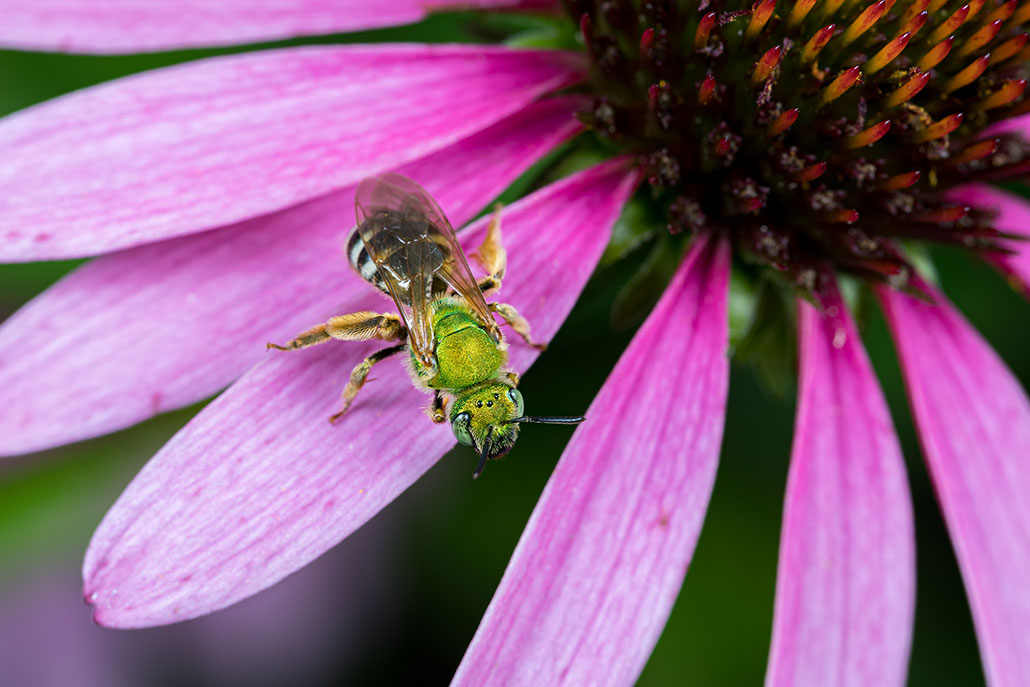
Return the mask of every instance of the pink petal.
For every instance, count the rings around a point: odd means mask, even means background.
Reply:
[[[987,132],[994,135],[1006,133],[1020,133],[1027,137],[1030,137],[1030,114],[1023,115],[1002,120],[990,126]]]
[[[453,685],[631,685],[639,676],[662,630],[680,588],[699,533],[712,488],[720,448],[728,383],[727,326],[728,244],[702,238],[612,372],[560,460],[530,520],[493,599],[453,681]]]
[[[825,316],[803,300],[799,305],[801,368],[796,430],[788,480],[778,574],[771,655],[766,682],[767,686],[792,685],[884,686],[905,684],[915,599],[913,519],[903,459],[884,398],[847,309],[835,293],[835,301],[827,304]]]
[[[433,8],[482,7],[514,5],[516,0],[392,0],[385,2],[370,0],[276,0],[272,2],[249,2],[244,0],[12,0],[4,0],[4,20],[0,25],[0,45],[19,49],[90,53],[130,53],[275,40],[300,36],[338,33],[419,22]]]
[[[963,187],[948,194],[954,200],[998,212],[994,225],[1000,231],[1023,236],[1030,240],[1030,202],[1024,198],[984,184],[977,184]],[[1030,245],[1025,241],[1006,241],[1003,246],[1017,252],[1013,254],[993,254],[987,257],[1003,271],[1011,276],[1026,295],[1030,295]]]
[[[1025,391],[990,347],[941,294],[936,294],[937,305],[928,304],[897,292],[882,290],[879,295],[893,332],[924,452],[965,582],[989,685],[1025,685],[1030,669],[1030,501],[1030,405]]]
[[[0,408],[0,454],[26,452],[113,431],[161,412],[200,400],[225,387],[261,358],[266,341],[286,340],[326,315],[339,304],[366,293],[367,287],[347,265],[340,249],[354,218],[353,188],[225,229],[144,246],[97,259],[80,268],[26,306],[0,328]],[[433,193],[457,225],[465,223],[541,155],[579,128],[572,114],[582,101],[567,98],[539,103],[467,139],[403,167],[400,171],[420,181]]]
[[[111,627],[139,627],[179,621],[220,609],[265,588],[314,559],[363,524],[429,468],[454,444],[448,425],[433,425],[423,411],[429,400],[413,388],[401,360],[383,361],[349,413],[334,427],[325,420],[338,406],[339,394],[353,365],[384,344],[332,343],[305,351],[270,355],[199,414],[149,462],[109,512],[93,537],[84,562],[84,590],[97,622]],[[537,338],[550,340],[570,310],[606,244],[611,226],[635,184],[635,176],[620,160],[587,171],[546,188],[507,209],[504,216],[510,263],[503,296],[531,320]],[[514,367],[522,372],[536,357],[535,350],[513,341],[511,353]],[[393,307],[370,290],[343,309]],[[462,236],[466,248],[478,245],[486,226],[482,220]],[[560,411],[550,401],[528,398],[529,411]],[[470,473],[475,458],[468,453]]]
[[[578,78],[578,56],[559,52],[510,50],[496,47],[395,45],[294,48],[209,59],[138,75],[66,96],[0,120],[0,262],[87,256],[199,231],[275,211],[353,184],[366,177],[426,155],[482,129],[523,108],[536,97]]]

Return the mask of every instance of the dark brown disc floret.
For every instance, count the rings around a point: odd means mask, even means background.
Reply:
[[[814,274],[824,266],[903,286],[912,270],[900,245],[909,240],[956,244],[974,251],[1003,250],[989,210],[950,203],[947,191],[964,183],[1030,175],[1030,146],[1020,134],[991,132],[993,123],[1030,112],[1025,88],[1030,60],[1030,0],[759,0],[753,4],[733,1],[566,0],[566,8],[579,23],[591,62],[594,100],[580,116],[590,129],[638,157],[657,199],[666,205],[670,232],[693,232],[705,228],[727,233],[741,256],[784,272],[797,286],[811,287]]]

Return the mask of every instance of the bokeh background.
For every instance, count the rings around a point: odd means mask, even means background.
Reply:
[[[0,460],[0,685],[430,685],[447,684],[477,626],[536,501],[572,430],[543,427],[523,434],[516,452],[475,483],[469,478],[475,458],[466,451],[454,451],[369,524],[320,559],[273,588],[226,611],[170,627],[133,631],[106,630],[93,625],[80,593],[80,561],[94,527],[133,475],[200,408],[196,405],[109,436],[42,453]],[[664,634],[638,685],[754,685],[762,682],[770,637],[780,521],[792,431],[795,388],[776,394],[761,384],[749,365],[734,364],[721,462],[712,501],[687,579]],[[910,668],[910,685],[977,685],[983,682],[974,633],[956,564],[919,451],[894,354],[882,317],[872,308],[865,323],[865,341],[885,389],[904,448],[915,503],[918,579],[915,635]],[[190,51],[126,57],[72,56],[0,51],[0,114],[10,113],[55,96],[127,74],[215,54],[297,43],[390,41],[475,42],[496,39],[506,25],[471,14],[436,15],[418,26],[226,50]],[[587,407],[633,333],[610,327],[610,311],[618,289],[646,257],[644,250],[621,263],[598,271],[550,349],[525,376],[522,386],[526,399],[563,398],[563,413]],[[991,270],[950,249],[933,251],[945,289],[1027,386],[1030,381],[1030,305]],[[71,262],[0,266],[0,321],[79,263]]]

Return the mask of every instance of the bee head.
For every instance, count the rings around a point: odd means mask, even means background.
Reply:
[[[500,459],[510,451],[518,435],[520,423],[529,422],[556,424],[575,424],[583,421],[585,417],[527,417],[523,415],[524,405],[522,394],[512,385],[502,382],[492,382],[477,387],[456,399],[452,405],[450,413],[451,426],[455,437],[461,444],[473,447],[479,454],[479,462],[473,476],[475,478],[481,474],[487,459]]]
[[[500,382],[493,382],[478,387],[465,395],[459,396],[452,405],[450,415],[452,430],[459,443],[472,447],[481,454],[481,460],[501,458],[511,449],[518,435],[519,425],[511,421],[521,416],[524,407],[522,394],[511,385]],[[476,472],[475,477],[481,472],[481,466]]]

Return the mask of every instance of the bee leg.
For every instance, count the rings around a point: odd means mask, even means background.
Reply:
[[[374,339],[395,340],[403,339],[406,335],[406,331],[399,317],[395,314],[384,314],[365,311],[330,318],[326,323],[318,325],[302,332],[295,338],[283,345],[271,343],[266,344],[266,348],[280,350],[297,350],[320,344],[332,339],[358,341]]]
[[[446,400],[444,395],[440,390],[435,390],[433,400],[429,410],[429,413],[434,423],[442,423],[446,421]]]
[[[539,350],[545,350],[548,344],[541,342],[534,342],[531,337],[531,330],[529,322],[523,317],[518,312],[513,306],[503,303],[489,303],[490,310],[500,315],[511,328],[524,339],[527,344]]]
[[[499,289],[501,285],[501,281],[493,276],[486,276],[477,282],[481,292],[485,294],[489,294]]]
[[[479,281],[481,291],[488,292],[500,288],[506,269],[507,256],[501,239],[501,205],[497,204],[487,230],[486,236],[477,250],[472,254],[483,266],[489,276],[485,277]]]
[[[334,423],[347,412],[359,391],[364,384],[373,365],[380,361],[405,350],[407,344],[399,344],[376,352],[366,358],[351,371],[350,379],[342,393],[342,409],[329,418],[330,423]]]

